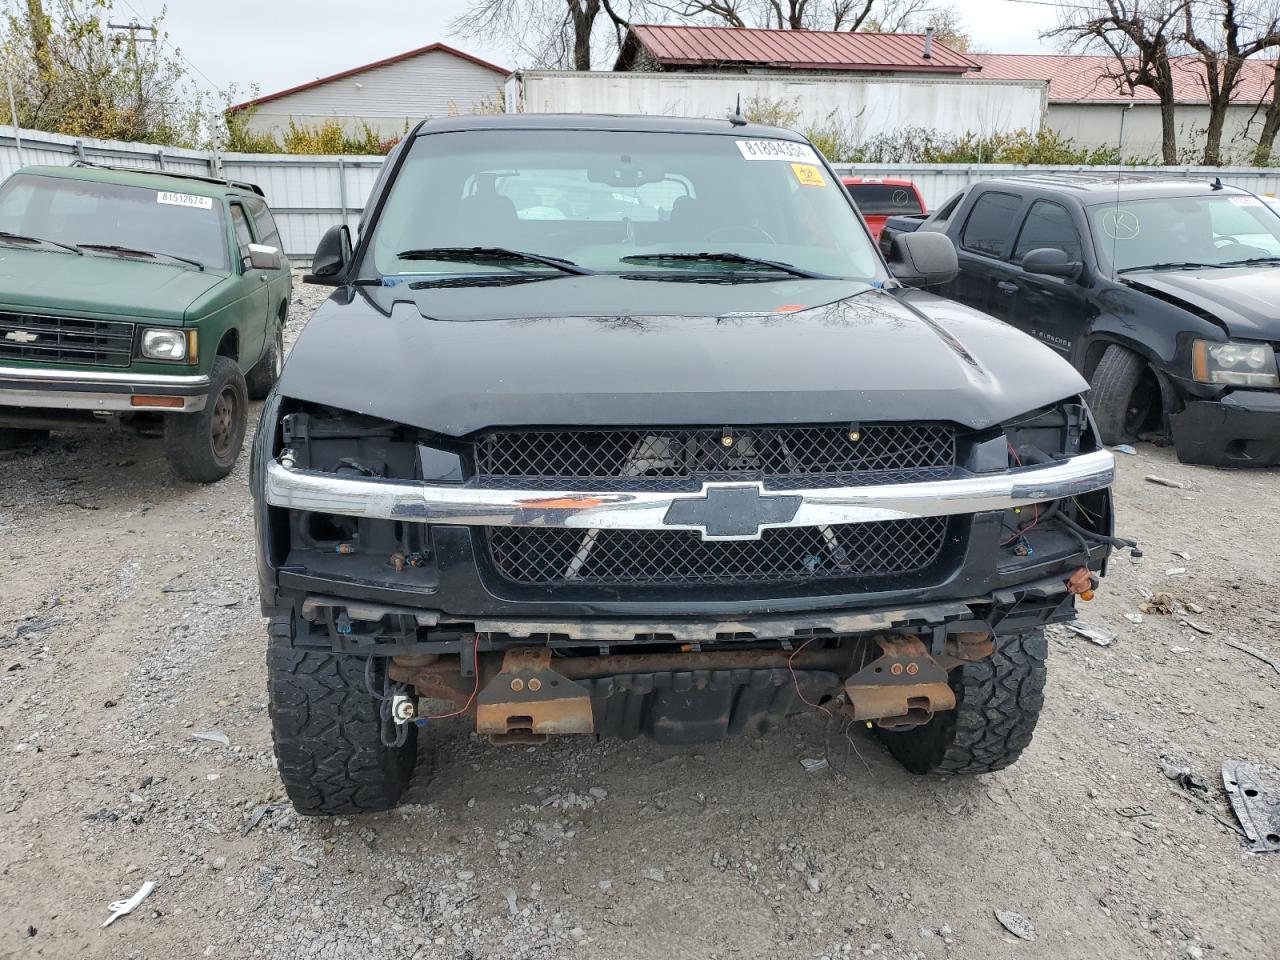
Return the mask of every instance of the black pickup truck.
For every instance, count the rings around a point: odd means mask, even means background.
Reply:
[[[689,742],[762,732],[796,710],[877,727],[889,750],[913,772],[984,773],[1010,764],[1030,741],[1045,686],[1045,624],[1071,618],[1077,596],[1087,600],[1112,546],[1112,463],[1080,397],[1088,384],[1049,349],[1002,323],[916,288],[954,274],[956,253],[945,236],[905,236],[886,265],[834,172],[806,140],[790,132],[721,120],[510,115],[433,120],[416,127],[387,160],[354,246],[344,226],[322,239],[309,279],[336,288],[304,329],[262,414],[252,470],[262,608],[269,617],[270,704],[278,769],[295,807],[307,815],[381,809],[396,803],[412,771],[419,725],[466,716],[479,733],[510,743],[573,734]]]
[[[937,292],[1008,322],[1054,348],[1090,380],[1089,404],[1106,443],[1128,442],[1141,437],[1173,443],[1181,461],[1223,466],[1280,464],[1280,310],[1280,217],[1257,196],[1216,181],[1129,174],[1008,177],[975,184],[949,199],[928,216],[889,218],[880,237],[882,250],[889,252],[896,237],[919,230],[949,235],[958,249],[960,273]]]

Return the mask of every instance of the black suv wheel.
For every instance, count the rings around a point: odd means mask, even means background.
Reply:
[[[971,774],[992,772],[1013,764],[1030,742],[1042,708],[1046,671],[1047,644],[1042,630],[1026,634],[997,637],[992,657],[963,665],[950,673],[950,683],[958,701],[955,710],[940,713],[922,726],[899,732],[878,730],[890,753],[912,773]]]
[[[381,811],[395,807],[410,782],[417,758],[417,727],[412,723],[400,729],[406,734],[400,746],[384,746],[379,701],[371,694],[365,681],[369,658],[293,648],[291,644],[292,618],[286,616],[273,618],[269,627],[268,680],[270,713],[277,768],[293,806],[302,815],[337,815]],[[381,670],[369,669],[376,691],[381,689]]]
[[[1160,407],[1159,389],[1148,372],[1147,362],[1140,356],[1122,345],[1109,345],[1093,372],[1088,401],[1103,442],[1109,445],[1130,442],[1158,422]]]

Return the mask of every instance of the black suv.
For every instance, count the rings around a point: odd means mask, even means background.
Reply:
[[[833,171],[807,141],[789,132],[728,121],[516,115],[443,119],[418,125],[387,160],[354,249],[344,226],[322,239],[310,279],[337,287],[304,330],[262,415],[253,468],[262,605],[270,620],[270,703],[278,767],[294,806],[307,815],[381,809],[396,803],[412,771],[419,725],[463,714],[494,740],[525,742],[571,733],[692,742],[763,731],[789,713],[810,709],[877,727],[891,752],[914,772],[982,773],[1009,765],[1032,738],[1045,677],[1044,624],[1071,617],[1077,595],[1088,599],[1111,548],[1113,456],[1101,447],[1081,397],[1086,381],[1043,345],[997,321],[909,286],[947,279],[956,269],[951,243],[935,233],[903,238],[891,275]]]
[[[882,249],[889,251],[895,238],[913,230],[945,232],[959,248],[960,274],[938,292],[1002,319],[1040,339],[1070,360],[1091,382],[1089,402],[1105,443],[1122,443],[1144,436],[1162,442],[1171,438],[1181,461],[1223,466],[1280,464],[1280,310],[1280,216],[1259,197],[1220,182],[1141,175],[1072,175],[1008,177],[979,183],[947,200],[932,216],[890,218],[881,237]]]

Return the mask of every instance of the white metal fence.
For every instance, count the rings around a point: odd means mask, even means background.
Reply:
[[[0,125],[0,175],[6,177],[21,166],[37,164],[65,165],[81,159],[93,162],[246,180],[261,185],[277,219],[288,256],[307,261],[326,227],[345,221],[354,231],[383,160],[376,156],[317,156],[205,152],[29,131]],[[1068,166],[1024,166],[993,164],[836,164],[837,171],[864,176],[902,177],[916,182],[931,209],[962,187],[978,180],[1010,174],[1099,171],[1098,167]],[[1142,167],[1140,171],[1211,180],[1215,177],[1262,195],[1280,194],[1280,168]]]

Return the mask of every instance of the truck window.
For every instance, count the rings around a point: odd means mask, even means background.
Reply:
[[[920,202],[914,190],[900,185],[873,183],[856,183],[847,185],[847,189],[858,208],[865,215],[880,215],[887,216],[919,214],[923,212]]]
[[[964,226],[961,236],[961,245],[964,249],[987,256],[998,257],[1003,255],[1006,242],[1014,226],[1014,216],[1021,204],[1021,198],[1016,195],[998,192],[986,192],[978,198]]]
[[[1029,251],[1044,248],[1059,249],[1072,260],[1080,260],[1082,255],[1079,235],[1067,210],[1059,204],[1044,200],[1037,200],[1031,207],[1024,221],[1013,255],[1014,261],[1020,261]]]
[[[245,203],[250,215],[253,219],[258,238],[258,242],[282,249],[282,241],[273,217],[265,202],[252,198],[246,198]]]

